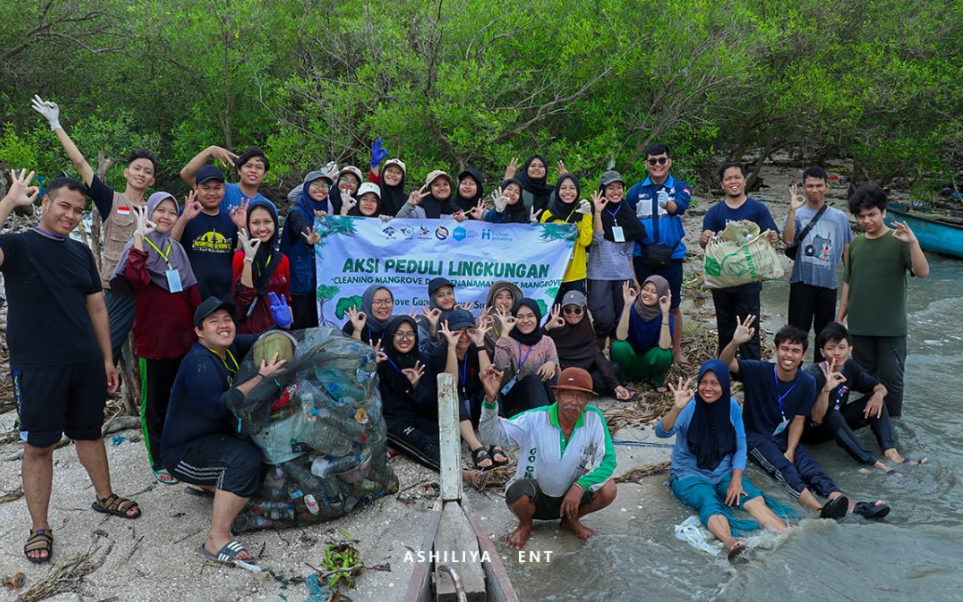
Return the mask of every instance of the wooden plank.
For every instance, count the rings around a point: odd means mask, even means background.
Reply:
[[[438,411],[440,438],[439,446],[440,452],[440,490],[441,498],[444,502],[461,500],[462,496],[461,439],[459,431],[458,408],[459,401],[457,393],[455,375],[443,373],[437,376],[438,390]]]
[[[461,579],[468,602],[487,602],[485,573],[480,561],[481,555],[475,532],[460,506],[454,502],[446,502],[444,506],[433,548],[436,559],[433,576],[436,588],[436,602],[458,602],[458,596],[452,580],[448,575],[439,572],[440,565],[447,565],[456,571]]]
[[[481,553],[488,556],[490,562],[482,562],[487,581],[487,602],[519,602],[519,600],[496,548],[488,533],[484,530],[479,522],[474,518],[471,507],[464,500],[463,510],[468,521],[476,534]]]
[[[405,602],[431,602],[430,579],[432,564],[430,554],[433,548],[433,542],[437,533],[442,513],[442,503],[437,499],[432,509],[429,519],[429,523],[420,549],[424,554],[424,560],[420,562],[415,562],[407,591],[404,598]]]

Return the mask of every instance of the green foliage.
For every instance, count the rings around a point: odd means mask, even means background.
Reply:
[[[335,312],[337,319],[343,319],[348,309],[353,308],[360,311],[362,306],[362,297],[358,294],[353,296],[340,298],[337,303]]]

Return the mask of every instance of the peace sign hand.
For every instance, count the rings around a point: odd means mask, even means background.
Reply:
[[[516,174],[519,167],[519,162],[518,157],[512,157],[504,173],[504,179],[509,179],[514,178]]]
[[[242,228],[239,232],[239,237],[245,257],[244,260],[249,262],[253,262],[261,242],[258,238],[249,236],[245,228]]]
[[[414,206],[418,206],[423,198],[427,196],[427,192],[428,188],[424,184],[418,191],[414,191],[410,193],[409,197],[407,202]]]
[[[406,368],[402,370],[403,375],[408,379],[414,389],[425,374],[425,367],[420,361],[416,361],[414,368]]]
[[[538,210],[534,207],[531,207],[530,212],[530,223],[535,224],[539,223],[539,216],[543,210]]]
[[[846,375],[838,371],[834,371],[829,362],[825,361],[819,365],[822,372],[825,378],[825,383],[822,389],[826,392],[831,392],[839,386],[847,381]]]
[[[557,171],[559,176],[561,177],[569,173],[567,168],[562,160],[559,160],[557,166]]]
[[[144,237],[155,231],[157,225],[148,219],[146,207],[141,207],[133,206],[132,208],[135,213],[135,218],[136,228],[134,234]]]
[[[383,350],[381,337],[374,344],[370,338],[369,345],[373,347],[376,351],[376,355],[375,359],[377,364],[381,363],[388,360],[388,356]]]
[[[755,335],[755,329],[751,326],[756,319],[756,316],[748,314],[742,323],[738,318],[738,325],[732,338],[733,341],[740,345],[748,343]]]
[[[796,211],[802,208],[807,202],[806,197],[798,193],[798,188],[796,183],[790,186],[790,207],[792,211]]]
[[[673,383],[668,381],[667,385],[674,397],[674,408],[680,410],[686,407],[694,395],[693,386],[693,381],[689,377],[685,382],[682,377],[678,377],[678,382],[676,388]]]
[[[35,176],[35,172],[33,171],[26,175],[26,169],[20,169],[19,175],[15,170],[11,170],[12,183],[4,199],[5,200],[9,199],[15,206],[20,207],[30,205],[36,200],[39,195],[39,187],[29,185]]]

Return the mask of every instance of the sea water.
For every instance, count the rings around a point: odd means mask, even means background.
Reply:
[[[893,511],[883,522],[850,517],[840,522],[813,520],[798,521],[788,536],[763,535],[752,539],[746,563],[732,565],[675,539],[673,527],[693,514],[662,487],[656,496],[649,496],[623,533],[602,533],[583,546],[570,536],[550,564],[507,563],[507,571],[522,601],[777,600],[784,602],[832,600],[863,601],[961,601],[963,597],[962,449],[963,445],[962,262],[928,255],[932,273],[925,279],[909,279],[909,333],[903,418],[894,422],[900,450],[907,457],[927,456],[931,461],[924,467],[902,467],[904,478],[888,477],[875,470],[864,470],[833,443],[809,447],[847,495],[856,501],[887,500]],[[786,318],[788,286],[786,282],[765,283],[762,302],[769,317],[764,326],[772,333]],[[801,509],[787,494],[754,466],[747,475],[774,499]],[[859,434],[873,453],[881,456],[872,434],[866,428]],[[614,504],[627,505],[636,502],[621,494]]]

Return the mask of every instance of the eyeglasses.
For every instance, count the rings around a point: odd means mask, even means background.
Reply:
[[[657,158],[653,158],[647,159],[647,163],[651,166],[661,165],[665,165],[669,159],[666,157],[659,157]]]
[[[380,306],[385,307],[393,305],[392,299],[381,299],[377,300],[372,300],[372,306],[375,307]]]
[[[416,338],[416,334],[414,331],[410,331],[404,332],[398,331],[393,335],[395,339],[404,340],[402,339],[409,340],[413,340]]]
[[[351,183],[353,184],[357,182],[357,180],[354,176],[348,175],[344,175],[346,176],[341,176],[339,179],[339,183],[344,184]]]
[[[321,180],[318,180],[311,182],[310,187],[313,188],[322,189],[326,190],[330,189],[330,185],[328,182]]]
[[[578,315],[583,313],[584,308],[580,307],[564,307],[562,311],[564,314],[569,315],[575,314]]]

